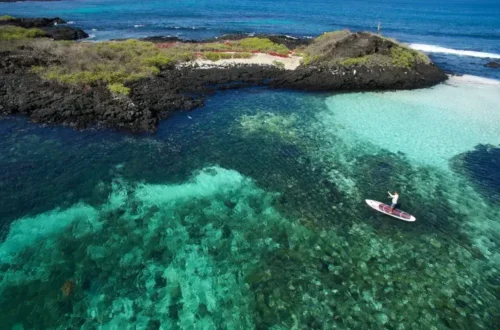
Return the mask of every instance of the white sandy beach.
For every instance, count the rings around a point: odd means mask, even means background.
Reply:
[[[216,61],[212,61],[204,59],[198,59],[194,61],[188,63],[187,65],[192,65],[196,64],[202,67],[210,68],[211,67],[222,67],[240,64],[257,65],[276,65],[272,62],[282,62],[284,65],[284,69],[289,70],[295,70],[300,64],[302,57],[298,56],[290,56],[287,58],[272,55],[264,53],[256,53],[250,58],[245,58],[225,59]]]

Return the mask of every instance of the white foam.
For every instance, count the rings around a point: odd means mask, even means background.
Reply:
[[[143,27],[145,25],[136,24],[138,25],[134,25],[135,28]]]
[[[466,56],[484,58],[500,59],[500,54],[491,53],[474,51],[464,50],[460,50],[452,49],[434,45],[420,44],[410,44],[409,47],[413,49],[425,52],[432,53],[440,53],[451,54],[461,56]]]
[[[458,76],[450,75],[448,80],[447,83],[456,86],[460,84],[467,84],[488,85],[496,85],[496,86],[500,85],[500,81],[495,79],[486,78],[477,76],[470,75],[466,75]]]

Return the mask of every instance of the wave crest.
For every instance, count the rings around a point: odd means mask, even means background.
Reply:
[[[433,45],[421,44],[410,44],[409,46],[413,49],[431,53],[441,53],[457,55],[462,56],[466,56],[484,58],[500,59],[500,54],[491,53],[474,51],[464,50],[458,50],[437,46]]]

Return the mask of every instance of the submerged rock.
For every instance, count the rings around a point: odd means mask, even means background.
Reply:
[[[484,65],[485,67],[494,68],[500,68],[500,62],[496,61],[491,61]]]

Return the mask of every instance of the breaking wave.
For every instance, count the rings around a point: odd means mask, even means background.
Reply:
[[[466,56],[483,58],[487,58],[500,59],[500,54],[491,53],[474,51],[466,50],[458,50],[437,46],[433,45],[421,44],[410,44],[409,46],[413,49],[431,53],[440,53],[451,54],[461,56]]]

